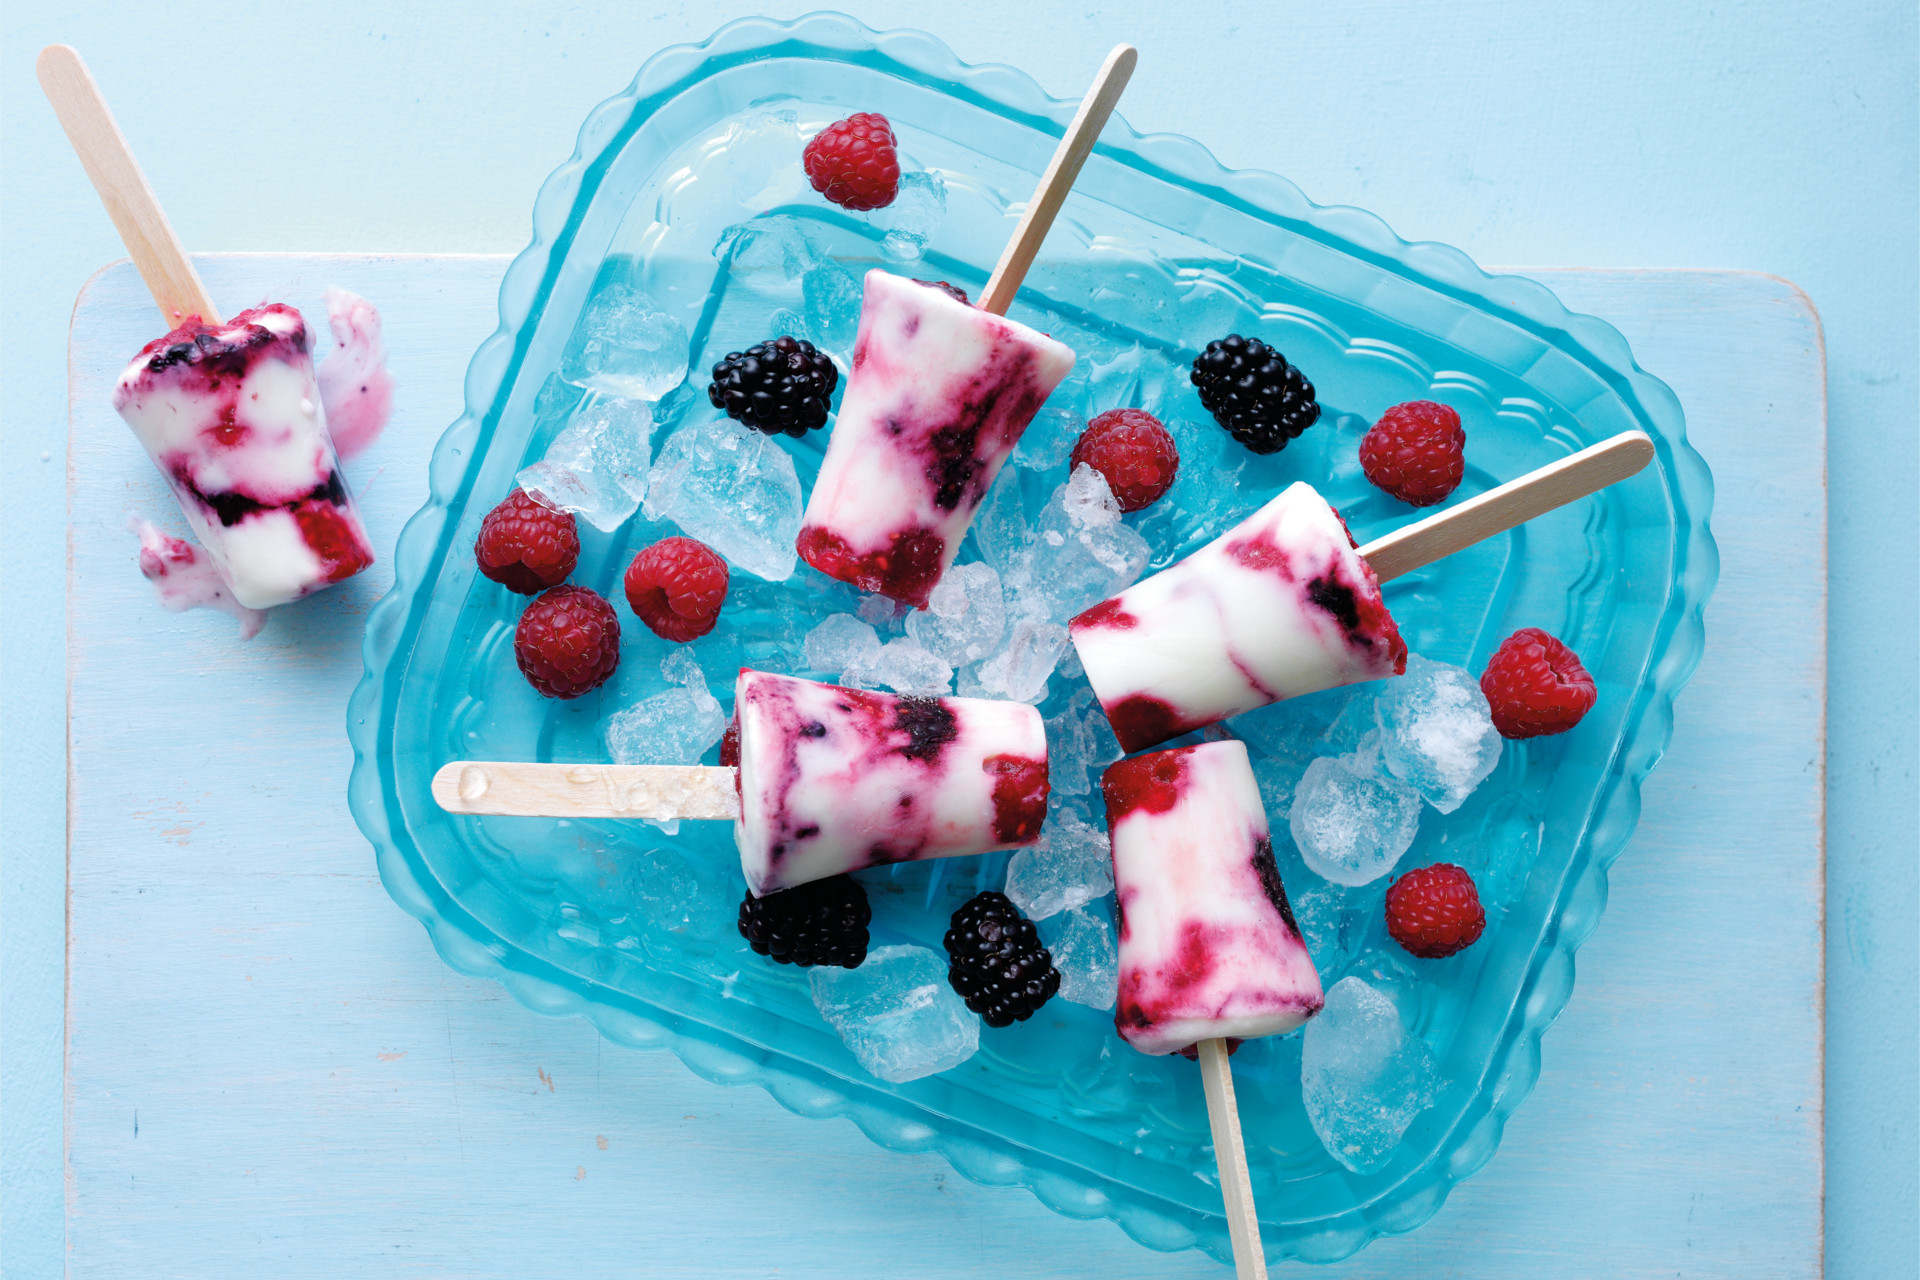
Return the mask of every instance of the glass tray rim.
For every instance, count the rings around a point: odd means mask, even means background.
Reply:
[[[1223,1216],[1179,1213],[1103,1190],[1097,1180],[1016,1145],[947,1129],[905,1100],[839,1080],[709,1027],[567,974],[449,911],[390,834],[383,782],[392,765],[379,705],[396,661],[451,504],[459,499],[468,443],[496,402],[558,267],[556,254],[603,158],[622,141],[623,126],[650,100],[682,91],[718,67],[758,58],[857,54],[1055,133],[1063,132],[1079,101],[1050,98],[1027,74],[1004,64],[964,64],[935,36],[911,28],[878,32],[842,14],[817,12],[787,22],[754,16],[730,22],[701,43],[669,46],[647,59],[628,88],[589,112],[570,158],[543,182],[534,202],[532,243],[511,262],[500,288],[500,326],[478,348],[467,370],[464,411],[434,447],[428,500],[408,522],[395,545],[395,586],[371,610],[363,643],[364,673],[348,705],[347,728],[355,759],[349,786],[349,809],[373,847],[389,895],[425,926],[440,957],[461,973],[500,982],[519,1003],[543,1015],[587,1017],[607,1038],[635,1048],[669,1048],[691,1071],[718,1084],[758,1084],[786,1109],[810,1118],[845,1117],[883,1148],[903,1152],[936,1151],[963,1176],[983,1185],[1020,1185],[1065,1217],[1109,1219],[1142,1244],[1162,1251],[1198,1247],[1224,1261],[1230,1257]],[[1575,954],[1605,910],[1607,873],[1638,821],[1640,783],[1663,754],[1672,730],[1672,702],[1698,665],[1704,641],[1703,611],[1718,577],[1718,552],[1708,527],[1713,482],[1704,461],[1686,440],[1681,407],[1670,389],[1636,365],[1624,336],[1605,321],[1571,312],[1546,287],[1526,277],[1488,274],[1450,245],[1400,240],[1377,216],[1349,206],[1315,206],[1289,181],[1271,172],[1226,169],[1198,141],[1176,134],[1140,134],[1115,115],[1097,149],[1146,168],[1200,195],[1298,229],[1454,298],[1564,337],[1651,423],[1673,520],[1675,578],[1658,625],[1650,675],[1617,750],[1623,762],[1595,796],[1585,871],[1561,890],[1557,945],[1543,956],[1515,995],[1525,1020],[1489,1066],[1492,1100],[1481,1119],[1442,1144],[1426,1185],[1400,1184],[1407,1194],[1358,1206],[1326,1231],[1302,1239],[1265,1239],[1269,1254],[1326,1262],[1349,1256],[1375,1237],[1415,1229],[1439,1209],[1453,1185],[1478,1171],[1497,1148],[1505,1123],[1538,1081],[1541,1037],[1571,998]]]

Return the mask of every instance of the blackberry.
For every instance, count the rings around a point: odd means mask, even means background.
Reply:
[[[1312,384],[1276,350],[1260,340],[1235,334],[1209,343],[1192,365],[1191,378],[1205,407],[1234,438],[1258,455],[1276,453],[1319,419],[1320,411]]]
[[[866,959],[872,910],[863,887],[845,874],[803,884],[757,898],[749,891],[744,897],[738,914],[738,930],[754,950],[778,963],[802,966],[831,965],[855,969]]]
[[[728,355],[713,368],[708,392],[710,403],[746,425],[770,435],[784,433],[795,438],[826,425],[830,399],[840,376],[829,358],[807,341],[784,335]]]
[[[944,280],[934,281],[915,278],[915,282],[941,291],[964,305],[971,305],[969,297],[963,289]]]
[[[1028,1018],[1059,990],[1061,979],[1049,952],[1040,942],[1035,928],[1002,892],[988,891],[976,895],[954,912],[943,943],[950,957],[949,984],[990,1027],[1004,1027]]]

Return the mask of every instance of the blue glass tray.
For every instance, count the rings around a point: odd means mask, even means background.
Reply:
[[[611,280],[640,286],[689,327],[696,371],[770,318],[713,245],[727,225],[770,214],[794,216],[853,273],[878,260],[887,219],[847,214],[807,195],[796,166],[763,183],[726,157],[781,111],[818,124],[859,109],[885,112],[914,165],[946,174],[949,209],[913,273],[978,288],[1074,108],[1005,66],[966,67],[933,38],[819,14],[786,24],[750,19],[651,58],[627,92],[597,107],[534,205],[534,238],[501,287],[501,325],[470,364],[464,413],[436,446],[428,499],[398,540],[395,587],[372,613],[347,726],[356,754],[349,801],[391,892],[457,970],[496,979],[537,1012],[585,1015],[617,1043],[671,1050],[704,1078],[760,1085],[797,1114],[846,1117],[888,1149],[937,1152],[975,1182],[1024,1186],[1063,1215],[1109,1218],[1148,1247],[1230,1256],[1199,1081],[1190,1063],[1139,1056],[1115,1038],[1109,1015],[1056,1000],[1028,1024],[983,1034],[981,1052],[952,1072],[898,1086],[869,1077],[813,1010],[803,975],[755,957],[733,931],[739,874],[722,824],[690,824],[673,839],[642,825],[450,817],[431,801],[430,776],[450,758],[605,760],[599,725],[612,710],[656,689],[664,643],[630,625],[615,682],[572,704],[540,700],[514,670],[509,637],[523,601],[477,575],[470,550],[480,519],[557,430],[555,369],[588,297]],[[1622,336],[1525,279],[1487,276],[1454,248],[1402,242],[1367,212],[1315,206],[1277,175],[1223,169],[1191,139],[1138,135],[1115,119],[1066,205],[1013,314],[1062,337],[1092,366],[1140,365],[1129,391],[1190,422],[1205,421],[1178,371],[1201,344],[1230,330],[1262,334],[1310,373],[1327,414],[1281,455],[1188,459],[1182,516],[1134,516],[1159,566],[1190,550],[1293,479],[1310,479],[1341,508],[1362,540],[1411,517],[1363,481],[1354,454],[1360,432],[1388,404],[1428,396],[1460,406],[1470,435],[1467,495],[1630,427],[1653,435],[1658,460],[1636,479],[1389,586],[1389,604],[1416,652],[1475,666],[1515,627],[1545,625],[1584,655],[1602,690],[1598,707],[1571,735],[1510,746],[1496,775],[1455,815],[1427,814],[1407,866],[1445,854],[1488,870],[1494,917],[1486,939],[1460,957],[1415,968],[1397,959],[1365,911],[1322,961],[1327,982],[1354,971],[1391,993],[1438,1057],[1446,1085],[1383,1171],[1358,1177],[1326,1156],[1299,1104],[1299,1036],[1248,1044],[1234,1060],[1267,1253],[1326,1262],[1427,1220],[1455,1183],[1483,1166],[1539,1072],[1539,1037],[1571,996],[1574,953],[1604,909],[1607,869],[1635,826],[1638,785],[1669,741],[1672,701],[1701,654],[1701,612],[1718,570],[1707,522],[1712,484],[1668,388],[1636,368]],[[733,673],[855,598],[804,566],[782,585],[739,576],[721,629],[694,650],[723,701]],[[949,909],[1004,868],[992,858],[868,873],[877,941],[937,945]],[[666,532],[640,517],[610,536],[586,529],[577,580],[611,595],[631,551]],[[810,485],[822,445],[782,441]],[[1059,478],[1008,469],[1036,500]],[[662,413],[685,413],[696,392],[684,387]],[[1075,682],[1057,678],[1049,713]]]

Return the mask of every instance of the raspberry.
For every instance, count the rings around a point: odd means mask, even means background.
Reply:
[[[515,633],[514,650],[518,666],[534,688],[549,698],[572,699],[596,688],[610,677],[619,663],[620,624],[611,604],[589,588],[566,584],[550,590],[531,603],[523,613]]]
[[[1561,733],[1573,728],[1593,706],[1597,697],[1596,685],[1576,654],[1553,636],[1537,628],[1524,628],[1506,638],[1491,657],[1479,683],[1491,706],[1493,723],[1503,738],[1518,739]]]
[[[1444,500],[1459,485],[1464,473],[1463,453],[1465,438],[1458,412],[1448,406],[1428,401],[1413,401],[1388,408],[1362,439],[1358,456],[1368,480],[1389,494],[1415,507],[1432,506]]]
[[[517,488],[484,517],[475,545],[475,557],[482,574],[520,594],[533,595],[563,582],[575,567],[580,549],[575,516],[544,505],[523,489]]]
[[[719,747],[719,764],[724,767],[738,768],[740,763],[740,731],[737,711],[723,734]]]
[[[868,211],[889,205],[897,196],[900,174],[895,138],[887,119],[879,113],[858,113],[827,127],[806,145],[803,156],[805,172],[814,189],[834,203],[854,211]]]
[[[868,949],[871,908],[863,886],[845,874],[806,883],[757,898],[749,891],[744,897],[736,920],[739,931],[755,951],[779,963],[807,967],[823,964],[855,969],[863,963]]]
[[[1320,410],[1312,383],[1278,351],[1258,339],[1233,334],[1209,343],[1193,364],[1190,376],[1204,407],[1235,439],[1257,454],[1275,454],[1320,418]]]
[[[1409,871],[1391,885],[1384,900],[1388,933],[1404,948],[1415,957],[1436,959],[1453,955],[1476,942],[1485,930],[1486,916],[1472,878],[1466,870],[1455,864],[1439,863]]]
[[[1047,949],[1040,943],[1034,924],[1023,916],[1003,893],[988,890],[975,896],[954,912],[943,943],[950,957],[949,984],[990,1027],[1004,1027],[1029,1017],[1059,990],[1060,976]]]
[[[677,643],[687,643],[713,630],[729,589],[728,565],[720,555],[696,539],[672,535],[635,555],[624,576],[624,587],[628,603],[640,620],[659,637]]]
[[[838,383],[838,372],[831,360],[810,342],[785,335],[728,355],[713,367],[708,393],[710,403],[746,425],[771,436],[782,432],[796,439],[826,424],[831,396]]]
[[[1163,496],[1176,480],[1179,461],[1175,440],[1156,417],[1140,409],[1113,409],[1094,417],[1076,443],[1071,456],[1070,466],[1090,465],[1105,477],[1122,513],[1141,510]]]

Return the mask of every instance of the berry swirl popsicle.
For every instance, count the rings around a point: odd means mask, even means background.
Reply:
[[[1375,572],[1356,549],[1341,518],[1311,486],[1297,482],[1232,529],[1183,560],[1073,618],[1068,630],[1092,686],[1124,749],[1133,752],[1273,701],[1404,672],[1408,650],[1384,604]]]
[[[1080,614],[1068,627],[1088,679],[1124,749],[1135,752],[1274,701],[1405,672],[1407,649],[1381,595],[1381,584],[1637,474],[1655,456],[1653,441],[1643,432],[1627,430],[1358,547],[1338,514],[1306,483],[1295,483],[1222,536],[1167,569]]]
[[[920,608],[953,560],[978,506],[1039,408],[1075,363],[1070,348],[1026,326],[967,304],[934,287],[875,270],[867,272],[852,371],[818,479],[809,498],[797,544],[798,554],[822,573]]]
[[[867,866],[978,853],[1036,843],[1046,814],[1049,789],[1047,746],[1040,713],[1026,704],[979,699],[894,696],[744,669],[737,680],[740,815],[735,830],[745,879],[756,896]]]
[[[259,610],[282,604],[358,573],[374,562],[370,543],[338,467],[314,371],[307,328],[298,311],[279,304],[262,306],[223,323],[83,62],[71,46],[51,45],[36,60],[37,77],[171,330],[142,349],[115,386],[114,405],[168,481],[209,559],[241,607]]]
[[[722,746],[723,765],[624,766],[599,764],[454,761],[437,770],[431,789],[440,806],[453,814],[732,820],[744,878],[755,897],[869,866],[974,854],[1037,843],[1046,815],[1051,783],[1044,723],[1035,707],[987,699],[894,696],[743,668],[735,687],[736,747]]]
[[[167,335],[148,344],[121,375],[114,393],[113,404],[167,480],[197,538],[241,605],[258,610],[286,603],[360,572],[373,563],[372,547],[341,473],[327,426],[311,355],[309,330],[297,309],[270,303],[216,325],[192,316]]]
[[[1218,1038],[1242,1039],[1288,1032],[1318,1012],[1323,1002],[1320,980],[1297,927],[1274,861],[1268,824],[1246,749],[1239,741],[1222,741],[1130,758],[1108,768],[1101,781],[1109,819],[1119,919],[1119,991],[1115,1020],[1119,1034],[1144,1054],[1169,1054]]]

